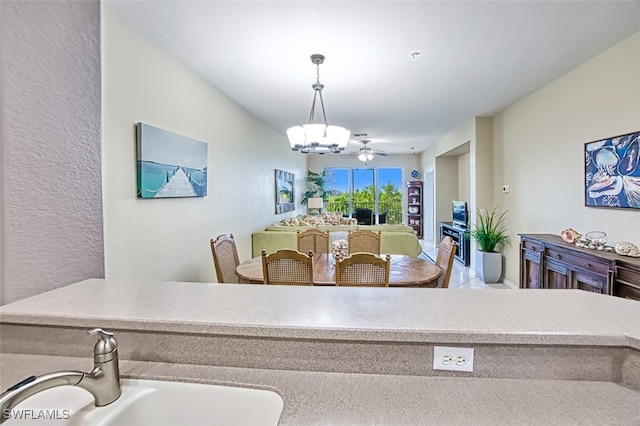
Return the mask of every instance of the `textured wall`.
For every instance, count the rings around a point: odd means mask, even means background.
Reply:
[[[494,119],[495,197],[509,212],[512,245],[505,250],[507,279],[513,283],[519,283],[518,233],[545,233],[558,234],[563,229],[571,227],[582,233],[600,229],[608,234],[609,244],[614,245],[621,241],[630,241],[640,246],[640,210],[584,207],[584,143],[591,141],[640,130],[640,31],[534,93],[497,114]],[[510,194],[501,194],[500,186],[508,183],[511,187]]]
[[[275,215],[275,168],[296,174],[296,194],[300,194],[306,167],[306,156],[291,151],[285,138],[267,126],[176,60],[161,51],[128,27],[118,18],[103,9],[103,127],[105,250],[106,274],[108,278],[129,278],[205,282],[215,282],[215,274],[209,240],[222,233],[234,233],[241,261],[251,257],[251,233],[297,212]],[[137,199],[136,187],[136,149],[135,122],[141,122],[208,143],[208,196],[196,198]],[[306,117],[301,112],[300,121]]]
[[[436,163],[438,155],[467,142],[470,134],[478,135],[478,140],[486,142],[492,140],[492,153],[477,143],[471,150],[471,167],[483,167],[474,174],[472,169],[470,186],[472,202],[476,192],[479,209],[492,204],[486,200],[491,200],[503,210],[508,210],[508,224],[512,245],[504,249],[506,280],[516,285],[519,281],[519,233],[545,233],[558,234],[563,228],[572,227],[583,233],[594,230],[602,230],[607,232],[611,246],[621,241],[631,241],[640,245],[640,211],[625,209],[589,208],[584,206],[584,143],[591,141],[640,130],[640,33],[639,32],[598,55],[575,69],[498,113],[492,118],[478,117],[456,129],[440,141],[437,148],[422,155],[423,167],[427,170]],[[502,194],[501,187],[506,184],[510,185],[510,193]],[[493,168],[485,167],[492,162]],[[472,133],[470,123],[475,126]],[[471,212],[476,211],[472,203]]]
[[[100,6],[98,1],[72,2],[35,2],[19,1],[0,3],[0,26],[2,46],[2,80],[0,88],[2,107],[2,202],[4,206],[1,243],[3,252],[2,303],[7,303],[87,278],[104,276],[101,174],[101,72],[100,49]]]

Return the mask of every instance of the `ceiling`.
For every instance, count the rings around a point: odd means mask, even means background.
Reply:
[[[314,53],[324,54],[326,59],[320,70],[328,123],[346,127],[354,133],[367,133],[373,149],[394,153],[421,152],[473,116],[489,116],[538,89],[640,29],[640,1],[518,1],[303,1],[229,1],[105,0],[103,4],[151,42],[170,54],[284,136],[288,127],[307,123],[317,71],[308,57]],[[356,151],[360,144],[351,141],[346,151]]]

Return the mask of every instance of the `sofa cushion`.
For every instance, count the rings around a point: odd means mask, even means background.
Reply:
[[[358,225],[337,225],[333,226],[329,225],[322,225],[317,227],[318,230],[330,232],[341,231],[347,232],[348,231],[354,231],[358,229]]]
[[[390,232],[413,232],[413,228],[411,226],[400,224],[383,224],[379,225],[360,225],[358,229],[368,229],[373,231]]]
[[[266,226],[265,231],[269,231],[288,232],[296,233],[298,231],[304,231],[308,229],[318,229],[318,227],[316,226],[293,226],[287,225],[273,224],[273,225]]]
[[[269,230],[257,231],[252,234],[252,249],[253,257],[259,257],[263,248],[269,254],[281,249],[296,249],[297,245],[297,240],[296,231],[309,228],[301,228],[281,226],[269,226]],[[415,256],[421,254],[421,247],[416,236],[411,232],[381,232],[381,253],[400,254]],[[327,227],[329,231],[342,232],[335,228],[343,228],[341,227]],[[341,238],[336,235],[334,240]]]

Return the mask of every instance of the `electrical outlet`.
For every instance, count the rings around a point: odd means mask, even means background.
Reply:
[[[433,366],[433,370],[461,371],[466,372],[473,372],[474,349],[472,348],[448,347],[434,346]]]

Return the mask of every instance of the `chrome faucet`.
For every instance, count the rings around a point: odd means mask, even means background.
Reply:
[[[94,347],[94,367],[91,372],[85,373],[78,371],[64,371],[49,373],[38,377],[32,376],[7,389],[4,393],[0,394],[0,425],[11,417],[11,410],[22,401],[42,391],[55,387],[68,385],[80,387],[90,392],[94,396],[96,406],[105,406],[115,401],[121,394],[117,344],[113,334],[98,328],[87,331],[91,334],[97,334],[98,340]]]

